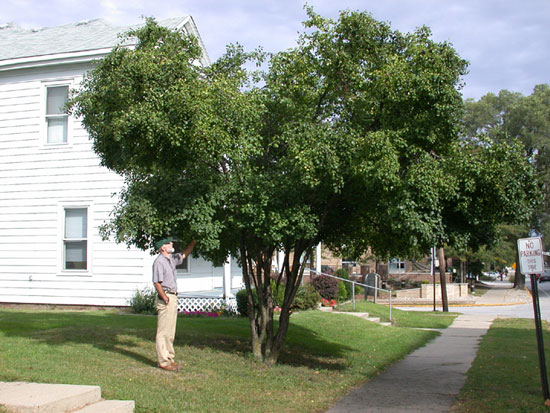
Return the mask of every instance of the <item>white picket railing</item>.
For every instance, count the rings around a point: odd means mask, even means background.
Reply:
[[[237,313],[237,305],[236,298],[232,297],[227,299],[222,298],[200,297],[178,297],[178,312],[206,312],[218,310],[224,308],[232,312]]]

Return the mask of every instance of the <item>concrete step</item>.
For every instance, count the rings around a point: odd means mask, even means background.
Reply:
[[[74,411],[70,413],[134,413],[135,403],[134,401],[106,400],[103,400],[96,403],[91,404],[81,409]]]
[[[33,383],[21,382],[0,382],[0,405],[10,412],[19,412],[32,413],[36,412],[45,413],[61,413],[78,411],[91,412],[133,412],[133,408],[134,402],[111,403],[104,404],[105,408],[98,410],[81,410],[86,407],[101,403],[101,389],[97,386],[91,386],[56,384]],[[121,410],[105,410],[115,405],[119,405],[124,408]],[[132,406],[129,411],[128,403]]]

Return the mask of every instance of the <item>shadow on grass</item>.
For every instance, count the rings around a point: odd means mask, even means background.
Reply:
[[[156,329],[156,316],[123,314],[108,312],[101,313],[97,312],[33,311],[0,310],[0,332],[7,337],[16,337],[25,338],[53,346],[71,343],[79,345],[90,345],[100,350],[119,354],[149,366],[156,366],[156,358],[154,352],[150,356],[143,354],[143,342],[154,345]],[[250,334],[248,320],[243,318],[182,318],[178,318],[178,325],[175,342],[175,346],[190,346],[200,349],[207,348],[243,357],[250,357]],[[315,331],[295,324],[291,326],[293,336],[300,337],[299,342],[285,343],[279,364],[340,371],[346,369],[345,353],[356,350],[341,343],[329,342],[320,338]]]

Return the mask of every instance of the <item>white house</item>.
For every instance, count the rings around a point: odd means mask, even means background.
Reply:
[[[0,161],[0,303],[37,303],[112,306],[125,306],[137,290],[151,285],[151,267],[154,255],[101,239],[97,230],[105,221],[117,200],[116,193],[121,188],[122,178],[100,166],[87,134],[78,120],[63,113],[60,108],[67,99],[68,90],[79,85],[85,73],[93,68],[93,60],[106,55],[121,39],[116,36],[129,28],[115,27],[100,19],[61,26],[29,30],[10,24],[0,26]],[[182,297],[226,297],[242,285],[241,270],[234,262],[218,268],[201,259],[191,257],[185,268],[179,269],[180,309],[190,308]],[[210,64],[192,16],[159,21],[161,25],[174,29],[182,29],[197,36],[204,51],[202,65]]]

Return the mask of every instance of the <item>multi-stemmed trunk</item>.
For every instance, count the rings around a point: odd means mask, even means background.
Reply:
[[[251,347],[254,358],[268,365],[273,365],[279,360],[288,329],[290,320],[291,308],[302,279],[305,267],[304,263],[311,252],[311,244],[296,243],[292,249],[293,253],[292,262],[289,252],[291,248],[286,248],[285,259],[279,273],[272,279],[271,270],[274,249],[266,248],[251,255],[245,245],[241,245],[241,252],[243,275],[248,297],[248,313],[251,331]],[[285,290],[284,299],[280,313],[278,327],[275,330],[274,315],[273,287],[276,289],[284,285]],[[306,254],[306,259],[302,256]]]

